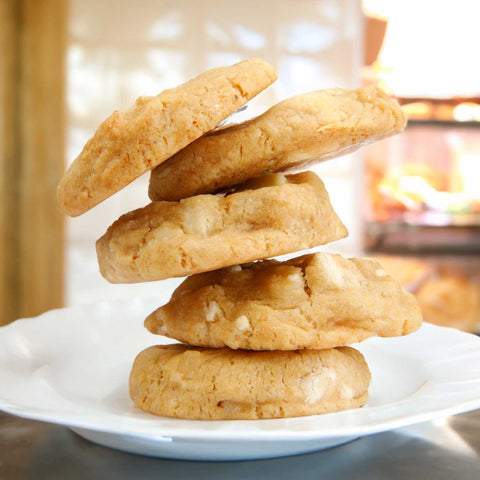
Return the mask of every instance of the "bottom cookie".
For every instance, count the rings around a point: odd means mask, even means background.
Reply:
[[[275,351],[254,351],[200,348],[181,344],[148,347],[135,358],[130,377],[130,395],[135,405],[146,412],[162,416],[202,420],[220,420],[278,418],[313,415],[360,407],[368,401],[368,389],[371,378],[367,363],[361,353],[349,347],[344,347],[321,350]]]

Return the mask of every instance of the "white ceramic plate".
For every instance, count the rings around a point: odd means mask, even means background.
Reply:
[[[129,302],[105,302],[86,307],[79,307],[50,311],[36,318],[19,320],[8,326],[0,328],[0,410],[23,417],[65,425],[86,438],[103,445],[134,453],[180,459],[223,460],[264,458],[309,452],[339,444],[361,436],[467,411],[480,407],[480,338],[454,330],[427,325],[408,337],[383,339],[374,338],[356,346],[365,355],[373,375],[369,402],[365,408],[318,416],[273,420],[247,421],[194,421],[156,417],[137,410],[129,400],[127,382],[132,361],[139,351],[152,344],[171,343],[168,339],[149,334],[143,327],[143,318],[159,305],[162,301],[137,299]]]

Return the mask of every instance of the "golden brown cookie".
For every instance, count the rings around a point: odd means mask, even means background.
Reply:
[[[437,325],[455,328],[469,332],[473,332],[478,328],[478,324],[480,320],[480,286],[478,282],[472,281],[462,275],[455,273],[440,272],[439,276],[425,281],[416,292],[416,296],[422,310],[426,322],[432,323]]]
[[[210,70],[175,88],[164,91],[153,97],[140,97],[129,111],[123,113],[116,111],[102,123],[60,181],[57,194],[59,203],[66,213],[72,216],[80,215],[121,189],[145,172],[153,168],[211,129],[276,80],[275,68],[262,60],[250,59],[231,66]]]
[[[130,396],[136,406],[145,411],[156,415],[190,419],[214,420],[277,418],[313,415],[360,407],[367,402],[371,376],[363,356],[357,351],[348,347],[318,351],[306,350],[291,352],[249,352],[226,349],[204,349],[178,344],[163,346],[153,346],[140,353],[135,360],[130,377]]]
[[[402,131],[406,124],[406,118],[397,102],[390,98],[377,87],[370,86],[356,90],[330,89],[299,95],[281,102],[260,116],[244,123],[212,132],[194,142],[152,171],[150,180],[149,195],[152,200],[176,200],[201,193],[210,193],[242,182],[265,171],[284,171],[303,168],[311,164],[351,152],[366,143],[381,139]]]
[[[328,195],[321,180],[311,171],[285,177],[281,175],[275,176],[279,184],[283,178],[283,184],[242,191],[225,196],[201,195],[174,202],[156,202],[127,214],[118,219],[97,242],[97,255],[101,273],[111,283],[127,283],[158,280],[197,273],[287,253],[327,243],[345,237],[348,232],[331,207]]]
[[[228,268],[189,277],[175,291],[169,303],[152,313],[145,321],[145,326],[153,333],[164,335],[194,345],[209,347],[225,347],[258,350],[320,349],[352,344],[376,335],[384,337],[405,335],[418,329],[422,321],[420,310],[414,297],[408,293],[372,259],[347,259],[335,254],[316,253],[281,262],[273,260]]]
[[[379,262],[389,275],[390,275],[408,290],[411,292],[415,291],[422,282],[432,274],[432,267],[424,260],[416,258],[403,256],[391,256],[377,255],[373,258]]]

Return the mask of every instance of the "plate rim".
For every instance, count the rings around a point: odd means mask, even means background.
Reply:
[[[186,423],[192,420],[152,416],[152,422],[148,417],[135,419],[128,417],[119,422],[119,426],[112,425],[112,419],[119,418],[118,414],[108,413],[108,421],[98,426],[95,422],[101,414],[87,408],[79,412],[66,414],[62,412],[56,415],[53,411],[45,413],[31,407],[16,405],[0,395],[0,411],[24,418],[70,427],[118,435],[162,441],[169,439],[216,441],[221,440],[240,441],[250,441],[254,435],[255,440],[266,441],[298,441],[350,436],[363,436],[403,427],[448,416],[455,415],[480,408],[480,387],[478,398],[461,401],[452,405],[417,413],[402,413],[399,417],[389,418],[363,424],[344,424],[338,426],[308,431],[298,430],[288,430],[288,426],[280,425],[276,428],[266,429],[248,429],[231,431],[229,423],[252,425],[259,422],[268,422],[272,424],[289,420],[307,421],[320,416],[296,417],[289,419],[230,420],[194,420],[197,424],[194,428],[176,431],[174,426],[157,425],[159,434],[150,432],[155,421],[163,420]],[[127,300],[105,300],[87,305],[70,306],[45,312],[35,318],[37,322],[48,319],[50,315],[61,315],[67,312],[78,310],[82,311],[114,306],[129,307],[140,304],[149,304],[156,301],[140,297]],[[450,328],[424,324],[420,329],[446,333],[466,339],[470,337],[469,342],[478,342],[480,358],[480,337]],[[0,329],[0,340],[2,331],[25,327],[25,319],[19,319]],[[219,429],[198,429],[199,422],[218,423]],[[321,415],[325,416],[344,415],[357,410],[365,411],[365,407],[361,409],[354,409]],[[134,432],[132,427],[136,422],[143,427],[147,423],[149,427],[146,432],[141,428]],[[384,407],[384,406],[371,407],[371,410]]]
[[[396,429],[472,411],[480,408],[480,399],[463,402],[454,406],[415,415],[405,416],[400,419],[380,422],[373,425],[351,427],[353,429],[348,431],[346,427],[338,427],[338,431],[332,433],[332,429],[319,430],[312,432],[290,431],[282,429],[285,434],[284,439],[279,435],[279,430],[257,431],[241,431],[234,434],[225,430],[191,430],[188,434],[168,432],[172,427],[165,428],[165,433],[160,434],[142,433],[135,433],[131,431],[113,427],[109,428],[83,423],[78,423],[74,420],[45,418],[40,414],[17,411],[15,407],[11,408],[0,402],[0,411],[8,414],[26,419],[44,422],[69,428],[77,428],[92,431],[132,437],[162,441],[179,440],[192,440],[217,441],[222,440],[251,441],[253,436],[260,441],[276,441],[281,442],[309,440],[353,436],[360,437]],[[231,420],[227,422],[256,422],[281,420],[282,419],[263,419],[259,420]],[[222,420],[202,420],[206,422],[226,422]],[[307,419],[318,416],[307,416],[303,417],[291,417]]]

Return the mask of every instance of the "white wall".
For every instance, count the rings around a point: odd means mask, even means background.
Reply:
[[[243,58],[260,57],[274,64],[280,77],[275,84],[252,101],[243,116],[252,116],[260,113],[273,104],[292,95],[322,88],[359,86],[363,48],[362,21],[359,0],[245,0],[238,2],[227,0],[138,0],[71,0],[67,75],[68,119],[67,159],[71,163],[102,120],[115,110],[127,109],[139,95],[155,95],[211,67],[233,63]],[[116,298],[131,295],[153,295],[158,288],[165,288],[165,282],[131,285],[109,285],[98,273],[94,244],[110,224],[123,213],[148,203],[147,191],[148,174],[81,217],[67,220],[67,304],[85,303],[104,298]],[[359,153],[322,164],[316,169],[327,185],[335,208],[350,231],[349,238],[323,249],[355,255],[360,249],[360,218],[361,158]],[[179,283],[175,279],[167,285]]]

